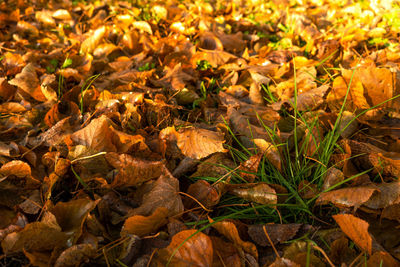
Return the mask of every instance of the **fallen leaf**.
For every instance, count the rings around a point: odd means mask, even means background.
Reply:
[[[213,262],[213,248],[211,239],[206,235],[201,232],[196,233],[196,230],[184,230],[173,236],[170,245],[166,248],[159,250],[158,255],[154,258],[157,262],[157,266],[164,266],[168,263],[173,266],[182,267],[186,266],[211,267]]]
[[[213,261],[212,266],[215,267],[222,267],[227,266],[234,267],[238,267],[242,266],[241,263],[240,255],[236,247],[231,243],[226,242],[222,240],[223,239],[217,237],[211,236],[210,238],[212,242],[212,246],[214,250],[213,256]]]
[[[153,213],[154,213],[156,209],[160,207],[164,207],[168,209],[168,217],[170,217],[181,213],[184,209],[182,201],[178,194],[179,190],[179,181],[175,178],[167,171],[154,181],[150,181],[146,183],[142,186],[138,188],[138,192],[143,194],[141,198],[142,199],[141,204],[138,208],[135,208],[132,212],[133,215],[139,215],[148,216]]]
[[[110,123],[107,117],[103,115],[103,116],[92,120],[87,126],[80,130],[73,133],[70,138],[73,142],[73,145],[81,145],[87,148],[90,148],[93,153],[102,152],[116,152],[116,148],[112,141],[112,137],[113,133],[110,128]],[[88,156],[87,154],[83,156]]]
[[[264,205],[272,205],[277,204],[277,195],[274,189],[269,186],[268,184],[264,183],[257,183],[255,184],[244,184],[230,185],[226,185],[226,188],[228,191],[230,193],[246,200],[249,201]]]
[[[88,215],[97,205],[98,201],[93,201],[87,198],[81,198],[83,199],[71,200],[68,202],[61,202],[57,203],[54,207],[50,208],[49,210],[55,217],[63,232],[70,236],[73,236],[72,242],[75,243],[81,234],[82,230],[83,224]]]
[[[32,63],[28,63],[22,70],[20,73],[15,76],[15,78],[9,81],[9,84],[17,86],[17,87],[30,96],[39,101],[46,101],[46,97],[43,95],[39,81],[37,77],[36,71],[34,66]]]
[[[192,184],[190,185],[187,191],[187,195],[188,194],[194,198],[202,204],[207,208],[210,208],[218,204],[220,199],[220,195],[216,188],[212,186],[207,182],[203,180],[199,180]],[[195,201],[190,198],[189,197],[185,203],[186,208],[195,207],[199,205]]]
[[[400,266],[400,265],[399,261],[392,257],[389,253],[381,251],[379,251],[372,254],[372,255],[368,260],[366,264],[368,265],[366,266],[373,266],[371,267],[378,266],[391,266],[396,267]]]
[[[107,31],[107,27],[105,26],[101,26],[98,28],[89,35],[88,36],[82,43],[80,49],[80,53],[83,54],[88,53],[92,53],[97,46],[99,45]]]
[[[68,236],[64,233],[57,229],[45,223],[41,222],[33,222],[26,225],[24,229],[18,232],[14,232],[7,235],[4,239],[1,244],[4,251],[6,253],[22,252],[23,250],[30,251],[42,251],[51,250],[57,247],[66,247],[67,243]]]
[[[235,224],[232,222],[227,220],[221,221],[214,223],[212,222],[214,222],[210,217],[209,219],[210,223],[213,223],[212,227],[216,229],[217,231],[246,252],[258,259],[258,252],[256,246],[252,243],[247,241],[243,241],[240,236]]]
[[[93,258],[96,254],[96,248],[91,244],[77,244],[79,245],[74,245],[63,251],[61,254],[57,259],[54,265],[56,267],[74,266],[78,265],[88,258]]]
[[[327,192],[321,194],[316,201],[316,204],[319,205],[326,204],[330,202],[340,207],[353,207],[356,209],[368,201],[371,197],[378,189],[376,186],[366,185],[368,186],[351,187],[334,190]]]
[[[128,218],[125,222],[121,231],[123,235],[130,234],[136,235],[142,237],[154,232],[167,223],[167,219],[166,218],[168,214],[168,209],[162,207],[158,207],[154,212],[154,213],[147,217],[139,215],[135,215]]]
[[[210,155],[217,152],[226,152],[227,150],[223,148],[223,143],[225,142],[224,137],[222,133],[212,131],[204,129],[194,128],[186,128],[179,130],[181,131],[176,132],[174,128],[166,128],[160,132],[160,140],[175,139],[179,148],[185,156],[195,159],[201,159]]]
[[[296,234],[302,225],[300,224],[268,224],[264,225],[249,225],[248,232],[250,236],[258,245],[263,246],[272,246],[265,233],[266,231],[268,235],[273,244],[275,245],[279,243],[282,243],[293,238]]]
[[[112,152],[108,152],[105,157],[108,163],[115,168],[119,170],[112,183],[112,187],[121,187],[136,186],[141,184],[149,180],[157,178],[165,171],[165,167],[163,161],[150,161],[139,159],[134,158],[127,154],[119,154]]]
[[[367,252],[371,255],[372,251],[372,238],[368,232],[369,224],[365,221],[354,216],[350,214],[339,214],[332,216],[338,224],[342,230],[358,247]]]

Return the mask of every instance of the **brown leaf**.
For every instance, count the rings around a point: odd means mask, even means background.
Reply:
[[[343,181],[344,180],[344,176],[343,172],[336,168],[333,167],[328,169],[324,177],[324,182],[321,188],[322,191],[327,190],[333,186]]]
[[[368,260],[366,264],[367,266],[371,267],[388,266],[399,267],[400,265],[399,261],[392,257],[389,253],[381,251],[377,251],[379,252],[375,252]]]
[[[355,257],[355,253],[354,249],[349,247],[349,241],[347,237],[343,236],[331,242],[331,245],[329,257],[335,264],[339,264],[343,262],[347,263],[351,263]]]
[[[227,266],[234,267],[238,267],[242,266],[241,263],[240,255],[236,247],[231,243],[226,242],[222,240],[223,239],[217,237],[211,236],[213,250],[214,250],[213,264],[211,265],[214,267],[223,267]]]
[[[63,231],[70,235],[74,235],[73,243],[75,243],[81,234],[82,230],[83,224],[88,215],[96,206],[99,201],[93,201],[87,198],[81,198],[83,199],[72,200],[65,202],[58,202],[53,208],[48,209],[56,218],[58,223]]]
[[[267,232],[271,240],[274,245],[280,243],[287,241],[294,237],[302,225],[300,224],[268,224],[264,225],[249,225],[248,232],[250,236],[258,245],[263,246],[271,246],[271,244],[266,236],[265,231]]]
[[[14,75],[20,72],[24,66],[25,64],[25,62],[23,58],[20,54],[14,53],[6,52],[2,55],[4,56],[3,62],[4,70],[7,70],[6,75]]]
[[[80,49],[80,53],[82,54],[89,53],[89,54],[93,52],[96,47],[100,44],[105,34],[106,34],[107,28],[106,26],[101,26],[98,28],[89,35],[88,36],[82,43]]]
[[[359,247],[363,250],[367,252],[371,255],[372,251],[372,238],[368,232],[369,224],[365,221],[354,216],[350,214],[340,214],[332,216],[337,223],[345,234]]]
[[[300,182],[298,186],[298,191],[300,196],[305,199],[310,199],[316,196],[318,192],[318,188],[316,184],[311,183],[308,181],[304,180]]]
[[[215,50],[202,50],[202,52],[198,52],[192,57],[192,61],[195,65],[198,61],[204,60],[208,61],[214,69],[215,68],[216,68],[228,62],[228,61],[236,59],[237,57],[227,52]]]
[[[284,258],[277,257],[275,261],[268,267],[299,267],[302,266],[288,259]]]
[[[246,252],[258,259],[258,252],[256,246],[252,243],[247,241],[243,241],[240,236],[235,224],[233,222],[226,220],[218,222],[212,224],[212,227],[216,229],[217,231]],[[213,219],[209,218],[210,223],[213,223]]]
[[[336,77],[333,83],[332,90],[329,94],[327,100],[329,102],[335,102],[340,104],[346,94],[350,79],[352,79],[350,90],[350,92],[347,103],[351,103],[354,108],[363,109],[368,108],[381,103],[393,97],[397,94],[396,91],[398,81],[396,76],[396,72],[391,72],[391,70],[387,68],[379,68],[372,66],[360,67],[355,70],[342,69],[342,73],[343,77]],[[399,110],[400,106],[398,98],[384,104],[383,107],[390,107]]]
[[[3,165],[0,169],[0,176],[2,177],[6,177],[10,175],[13,175],[20,178],[23,178],[31,175],[31,169],[29,165],[29,164],[19,160],[13,160]]]
[[[74,145],[80,145],[90,149],[94,152],[116,152],[116,148],[112,141],[112,135],[113,133],[110,128],[110,123],[108,118],[103,114],[101,117],[94,119],[84,128],[76,132],[71,135],[71,139]]]
[[[55,125],[60,121],[65,118],[69,116],[79,116],[80,112],[79,107],[73,102],[62,101],[52,106],[52,108],[47,112],[45,116],[44,121],[49,127],[51,127]]]
[[[161,226],[165,225],[168,221],[167,222],[168,209],[163,207],[158,207],[150,216],[144,217],[146,216],[136,215],[132,216],[127,219],[126,220],[120,233],[124,235],[127,234],[132,234],[141,237],[145,236],[158,230]]]
[[[204,267],[211,267],[213,262],[213,247],[211,239],[206,235],[201,232],[196,233],[196,230],[185,230],[173,236],[170,245],[166,248],[162,249],[158,251],[158,255],[156,256],[157,266],[165,266],[169,262],[170,266],[183,267],[187,266]]]
[[[226,185],[226,189],[232,194],[242,198],[248,201],[254,202],[259,204],[268,205],[272,205],[277,204],[277,195],[274,189],[269,186],[268,184],[264,183],[258,183],[256,184],[242,184],[234,185],[232,184]]]
[[[190,185],[187,191],[187,194],[191,195],[193,197],[201,203],[207,208],[210,208],[218,204],[220,199],[220,195],[216,188],[212,186],[206,181],[202,180],[198,180],[193,184]],[[194,206],[198,206],[198,205],[195,201],[190,198],[189,197],[185,203],[186,208],[190,208]]]
[[[234,130],[241,135],[243,135],[251,139],[255,138],[256,139],[263,139],[267,141],[268,142],[272,141],[271,140],[270,136],[264,128],[257,126],[254,125],[249,123],[249,119],[248,117],[243,115],[238,111],[234,108],[228,107],[228,111],[227,114]]]
[[[112,152],[106,154],[106,159],[110,165],[119,170],[118,174],[116,175],[112,184],[113,187],[118,187],[122,186],[126,187],[131,186],[135,186],[152,179],[158,178],[165,171],[165,167],[163,161],[150,161],[139,159],[134,158],[127,154],[119,154]]]
[[[323,193],[317,198],[316,204],[320,205],[329,203],[330,202],[340,207],[353,207],[356,209],[366,202],[370,199],[374,192],[378,191],[378,188],[376,186],[366,185],[368,186],[352,187],[344,188]]]
[[[212,131],[204,129],[194,128],[185,128],[177,132],[176,132],[174,128],[169,127],[164,129],[160,132],[160,140],[175,139],[179,148],[185,156],[190,157],[196,159],[201,159],[210,155],[217,152],[226,152],[227,150],[223,148],[223,143],[225,142],[224,137],[222,133]]]
[[[183,204],[181,199],[178,193],[179,191],[179,181],[175,178],[167,171],[155,181],[150,181],[146,183],[142,186],[138,188],[137,192],[143,194],[141,198],[143,203],[137,208],[132,211],[132,215],[139,215],[148,216],[153,213],[159,207],[164,207],[168,209],[168,217],[170,217],[183,212]]]
[[[263,158],[263,153],[259,153],[257,154],[252,156],[247,160],[241,163],[238,170],[241,171],[240,176],[250,183],[254,182],[258,168],[262,158]]]
[[[74,245],[70,247],[63,251],[59,257],[57,259],[54,265],[56,267],[68,267],[77,266],[85,260],[94,257],[96,254],[96,248],[91,244],[77,244],[79,245]]]
[[[385,208],[393,204],[396,204],[400,202],[400,182],[393,182],[391,183],[384,183],[377,185],[378,191],[374,194],[371,197],[365,204],[364,202],[364,206],[369,207],[367,208],[378,209]]]
[[[32,63],[28,63],[22,70],[20,73],[15,76],[15,78],[9,81],[9,84],[17,86],[18,88],[22,90],[30,96],[39,101],[47,101],[46,97],[42,93],[40,85],[39,80],[37,77],[36,71],[34,66]]]
[[[151,35],[153,34],[151,27],[148,22],[144,21],[134,21],[132,24],[133,28],[140,30],[142,32],[146,32]]]
[[[66,234],[62,232],[58,229],[43,222],[34,222],[25,226],[25,228],[19,232],[15,232],[8,234],[2,242],[2,248],[5,253],[22,252],[23,250],[32,251],[42,251],[51,250],[58,246],[62,247],[67,245],[66,242],[68,238]]]
[[[384,208],[381,215],[381,218],[387,218],[387,219],[400,221],[400,203],[398,203],[396,204],[390,205]]]

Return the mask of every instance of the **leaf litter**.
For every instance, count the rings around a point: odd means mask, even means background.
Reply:
[[[363,1],[186,1],[45,1],[32,0],[0,2],[0,265],[9,266],[279,266],[400,266],[400,252],[398,224],[400,220],[400,192],[398,179],[400,174],[400,45],[398,41],[400,30],[400,1]]]

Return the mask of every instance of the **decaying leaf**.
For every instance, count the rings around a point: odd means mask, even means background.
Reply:
[[[212,131],[204,129],[194,128],[186,128],[182,129],[177,132],[174,128],[167,129],[169,128],[163,130],[160,134],[160,139],[164,140],[169,139],[176,140],[177,145],[181,151],[184,155],[196,159],[200,159],[208,156],[214,153],[219,152],[226,152],[223,146],[224,140],[222,133]]]
[[[78,239],[81,234],[82,230],[83,224],[88,215],[97,205],[98,201],[93,201],[89,199],[86,198],[82,199],[72,200],[65,203],[61,202],[57,203],[50,211],[55,217],[63,232],[70,236],[73,236],[73,244]]]
[[[7,235],[4,239],[1,244],[3,249],[5,253],[22,252],[23,250],[30,251],[42,251],[51,250],[57,247],[66,247],[67,243],[68,235],[56,228],[43,222],[34,222],[25,226],[25,228],[19,232],[14,232]]]
[[[92,32],[92,34],[87,37],[87,39],[82,42],[80,49],[80,53],[84,54],[87,53],[92,53],[94,50],[100,43],[105,34],[106,34],[107,28],[106,26],[100,26],[99,28]]]
[[[41,90],[40,84],[36,72],[34,65],[31,62],[24,67],[20,73],[15,76],[15,78],[9,81],[9,84],[17,86],[18,88],[22,90],[30,96],[39,101],[46,101],[46,99]]]
[[[113,167],[118,169],[119,171],[115,177],[112,184],[113,187],[130,186],[134,186],[139,185],[149,180],[157,178],[165,171],[164,163],[161,161],[148,161],[134,158],[127,154],[122,154],[118,155],[117,153],[111,152],[106,154],[106,159]]]
[[[252,225],[248,227],[248,232],[250,236],[258,245],[263,246],[269,246],[284,242],[293,238],[301,226],[301,224],[268,224],[264,225]],[[272,244],[268,241],[271,240]],[[269,238],[266,235],[267,232]]]
[[[142,195],[141,201],[141,205],[137,208],[132,211],[133,214],[138,215],[148,216],[155,212],[156,208],[163,207],[168,209],[168,216],[173,216],[179,214],[183,211],[183,204],[181,199],[178,194],[179,190],[179,183],[177,179],[172,176],[168,171],[160,176],[157,180],[153,181],[149,181],[142,186],[137,189]]]
[[[209,184],[209,183],[203,180],[198,180],[197,182],[189,186],[187,193],[198,201],[202,204],[207,208],[210,208],[218,204],[220,199],[220,195],[217,189]],[[195,206],[197,205],[193,199],[189,198],[188,198],[185,204],[185,206],[190,207]]]
[[[248,201],[254,202],[259,204],[268,205],[272,205],[277,204],[277,195],[275,190],[266,183],[258,183],[254,184],[248,184],[230,185],[226,185],[226,189],[232,194],[242,198]]]
[[[226,266],[237,267],[242,266],[241,263],[240,255],[236,247],[231,243],[226,242],[222,240],[223,239],[217,237],[211,236],[211,239],[214,252],[213,255],[213,261],[212,266],[221,267]]]
[[[345,188],[334,190],[321,194],[317,199],[316,204],[325,204],[331,202],[337,206],[352,207],[356,209],[368,201],[371,197],[378,189],[376,186],[362,186],[358,187],[350,188]]]
[[[368,231],[369,224],[365,221],[354,216],[350,214],[340,214],[332,216],[339,225],[343,232],[359,247],[370,254],[372,253],[372,238]]]
[[[213,262],[213,248],[211,239],[206,235],[201,232],[196,232],[196,230],[184,230],[173,236],[172,240],[169,246],[166,248],[159,250],[156,258],[157,266],[165,266],[169,262],[172,266],[176,266],[181,267],[186,266],[211,267]]]
[[[155,231],[160,227],[167,223],[166,217],[168,213],[168,209],[163,207],[158,207],[154,212],[154,213],[147,217],[139,215],[135,215],[126,219],[126,220],[122,229],[121,232],[125,234],[132,234],[136,235],[140,237],[147,235]]]
[[[79,244],[71,247],[63,251],[59,257],[57,259],[54,266],[56,267],[67,266],[74,266],[78,265],[83,261],[86,259],[94,257],[96,253],[96,248],[91,244]]]
[[[247,241],[243,241],[239,235],[239,233],[234,223],[228,220],[224,220],[224,221],[217,222],[212,225],[213,229],[214,228],[221,234],[227,238],[237,246],[253,256],[257,259],[258,257],[258,252],[256,246],[252,243]],[[212,224],[213,220],[209,219]]]

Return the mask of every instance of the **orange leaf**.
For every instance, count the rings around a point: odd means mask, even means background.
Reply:
[[[344,233],[359,247],[363,250],[371,254],[372,250],[372,238],[368,231],[369,224],[365,221],[354,216],[350,214],[339,214],[337,215],[333,215],[334,220],[336,221]]]
[[[257,260],[258,258],[258,252],[256,247],[253,243],[245,241],[242,240],[237,229],[235,224],[234,223],[230,221],[225,220],[213,224],[212,227],[214,228],[221,234],[248,253],[255,257]],[[209,220],[211,224],[213,221],[210,217]]]
[[[150,161],[133,158],[133,157],[127,154],[119,154],[112,152],[106,154],[106,159],[113,167],[118,169],[119,171],[114,180],[112,184],[113,187],[119,186],[123,186],[125,187],[138,185],[149,180],[157,178],[164,172],[165,167],[163,161]]]
[[[355,207],[355,210],[370,199],[374,192],[378,191],[378,187],[367,185],[369,186],[352,187],[335,190],[328,192],[323,193],[317,198],[316,204],[326,204],[330,202],[340,207]]]
[[[168,261],[170,266],[179,267],[193,266],[194,267],[211,267],[213,260],[213,248],[211,239],[208,236],[201,232],[196,233],[196,230],[184,230],[173,236],[170,245],[166,248],[159,250],[156,259],[158,266],[166,266]],[[171,258],[170,262],[168,260]]]
[[[152,215],[145,217],[146,216],[136,215],[132,216],[127,219],[126,220],[120,234],[126,234],[124,233],[133,234],[142,237],[154,232],[164,225],[168,222],[166,218],[168,214],[168,209],[163,207],[159,207],[154,211]]]

